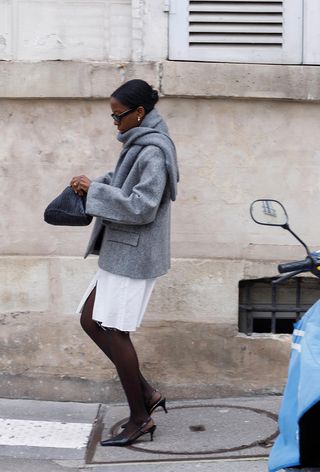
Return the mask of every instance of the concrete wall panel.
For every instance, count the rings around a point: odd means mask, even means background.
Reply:
[[[89,283],[98,269],[97,260],[97,256],[92,256],[85,260],[80,257],[77,258],[65,257],[54,258],[58,261],[59,267],[59,275],[58,279],[60,286],[61,294],[60,303],[61,301],[60,310],[60,314],[74,314],[83,295],[89,284]],[[53,302],[51,310],[56,311],[55,305]],[[53,288],[53,294],[55,291]]]
[[[274,99],[301,100],[319,100],[320,84],[318,66],[309,66],[258,64],[245,63],[241,64],[201,62],[165,61],[163,65],[163,71],[162,90],[165,95],[172,96],[181,95],[179,96],[191,95],[195,97],[220,97]]]
[[[168,17],[164,11],[164,5],[162,1],[147,0],[63,0],[58,2],[51,0],[17,0],[0,0],[0,60],[37,61],[51,60],[108,61],[118,60],[151,61],[163,60],[167,58],[168,41],[167,37]]]
[[[242,261],[211,259],[180,259],[175,259],[171,271],[164,277],[160,278],[155,287],[148,309],[148,319],[199,323],[224,323],[237,324],[238,310],[238,281],[244,277]]]
[[[15,312],[42,311],[46,311],[49,307],[49,300],[48,295],[50,292],[50,273],[47,261],[37,258],[14,258],[0,257],[0,273],[1,277],[0,292],[0,299],[1,313],[11,313],[13,317]]]
[[[310,223],[317,209],[317,197],[319,189],[317,174],[320,143],[316,127],[320,117],[319,105],[310,104],[208,100],[163,99],[159,108],[167,120],[178,149],[181,177],[178,200],[173,207],[173,256],[187,258],[282,259],[293,257],[292,246],[297,247],[293,254],[300,258],[301,252],[293,238],[282,230],[260,227],[251,222],[249,215],[249,202],[260,197],[273,197],[281,200],[287,205],[293,226],[311,245],[318,245],[317,232]],[[113,168],[120,149],[112,122],[108,103],[104,101],[1,101],[0,119],[6,131],[0,145],[1,170],[5,195],[4,208],[5,219],[0,222],[2,254],[53,255],[82,256],[91,228],[62,228],[49,226],[42,221],[44,208],[69,182],[72,176],[84,173],[93,178]],[[303,198],[299,198],[301,186],[305,189]]]
[[[39,63],[0,62],[0,98],[7,98],[72,98],[110,98],[111,93],[123,82],[130,79],[142,77],[159,90],[160,83],[159,70],[160,66],[156,63],[102,63],[98,62],[44,61]]]
[[[134,336],[146,375],[173,396],[232,394],[253,391],[281,391],[286,376],[290,342],[289,336],[276,335],[248,336],[238,334],[238,284],[241,279],[275,275],[278,261],[304,257],[304,251],[290,235],[281,229],[256,226],[249,218],[249,204],[256,197],[273,197],[285,202],[293,227],[311,246],[319,246],[316,216],[318,210],[320,137],[317,132],[320,110],[318,103],[193,98],[163,97],[158,108],[167,121],[177,146],[181,175],[177,202],[173,206],[172,231],[172,270],[157,282],[142,328]],[[3,133],[0,145],[1,183],[4,196],[0,222],[1,256],[1,364],[2,378],[0,395],[93,401],[120,398],[114,370],[81,331],[74,311],[97,267],[96,258],[81,259],[92,228],[52,227],[43,222],[43,209],[69,182],[73,175],[84,173],[91,177],[100,175],[114,167],[120,148],[111,118],[108,100],[76,99],[40,99],[1,99],[0,120]],[[95,83],[111,88],[102,71]],[[157,77],[153,64],[149,69],[150,77]]]
[[[203,398],[218,395],[235,395],[254,392],[265,393],[273,393],[281,391],[286,374],[290,345],[290,338],[287,334],[276,337],[256,337],[236,336],[236,330],[229,325],[185,322],[145,322],[143,327],[132,337],[140,358],[142,371],[147,378],[171,398]],[[81,330],[76,319],[49,312],[37,314],[21,314],[15,318],[1,316],[1,338],[2,354],[0,360],[1,395],[13,398],[38,398],[65,401],[80,401],[107,402],[111,400],[125,400],[113,366]]]
[[[1,0],[0,3],[0,57],[5,60],[11,59],[12,55],[12,20],[10,4],[10,0]]]
[[[131,37],[132,23],[131,4],[130,0],[97,0],[93,1],[77,0],[64,0],[59,2],[50,0],[31,0],[5,1],[1,0],[0,5],[0,10],[3,14],[0,17],[0,59],[5,60],[9,59],[30,61],[49,60],[127,60],[131,60]]]
[[[290,100],[316,102],[320,102],[320,79],[317,66],[297,66],[242,64],[206,63],[182,62],[161,60],[157,57],[145,59],[142,55],[138,63],[123,60],[111,62],[103,61],[81,62],[77,61],[7,62],[0,62],[0,98],[109,98],[113,90],[123,81],[141,77],[160,90],[162,96],[170,97],[259,99],[276,100]],[[139,36],[137,48],[150,47],[154,52],[153,42]],[[0,35],[0,48],[4,42]],[[161,40],[156,44],[161,46]],[[150,35],[156,34],[151,30]]]

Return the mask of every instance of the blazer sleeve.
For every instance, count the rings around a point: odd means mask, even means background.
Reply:
[[[167,180],[167,172],[164,155],[160,149],[156,148],[150,159],[150,153],[146,153],[140,158],[138,163],[140,174],[139,182],[134,186],[130,195],[125,195],[121,188],[116,187],[97,182],[92,182],[88,191],[86,205],[86,212],[91,215],[100,217],[108,221],[123,224],[141,225],[150,223],[154,220],[163,195]]]

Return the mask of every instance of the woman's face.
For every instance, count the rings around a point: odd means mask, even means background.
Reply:
[[[119,117],[120,122],[116,118],[123,113],[128,112],[126,111],[131,110],[126,106],[122,104],[115,98],[111,96],[110,104],[113,116],[115,114],[114,120],[114,124],[118,129],[120,133],[123,133],[134,127],[140,126],[140,125],[145,115],[144,107],[140,106],[138,108],[134,109],[124,116]]]

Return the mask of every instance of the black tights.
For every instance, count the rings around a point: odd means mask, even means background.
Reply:
[[[92,315],[95,297],[96,289],[94,289],[89,296],[83,308],[80,321],[82,328],[95,343],[115,365],[122,385],[127,398],[130,410],[130,418],[127,429],[135,428],[135,427],[148,419],[148,414],[146,408],[145,403],[151,396],[154,390],[148,383],[142,375],[139,368],[139,364],[136,352],[130,338],[129,333],[112,329],[102,329],[96,322],[92,320]]]

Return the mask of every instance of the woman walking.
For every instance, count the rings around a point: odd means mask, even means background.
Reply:
[[[85,256],[98,253],[98,271],[83,297],[78,309],[81,314],[81,327],[115,365],[129,405],[130,416],[121,433],[110,439],[101,441],[102,446],[126,446],[136,441],[140,436],[149,433],[152,440],[156,426],[150,415],[160,405],[166,412],[165,399],[159,391],[155,390],[141,374],[137,355],[130,338],[130,332],[135,331],[140,325],[155,283],[156,279],[167,272],[170,266],[170,203],[176,199],[178,172],[175,147],[168,134],[167,126],[154,107],[158,100],[158,94],[146,81],[136,79],[126,82],[112,94],[110,103],[114,122],[118,129],[118,139],[123,145],[115,170],[92,181],[85,176],[74,176],[70,184],[77,194],[87,194],[86,213],[97,217]]]

